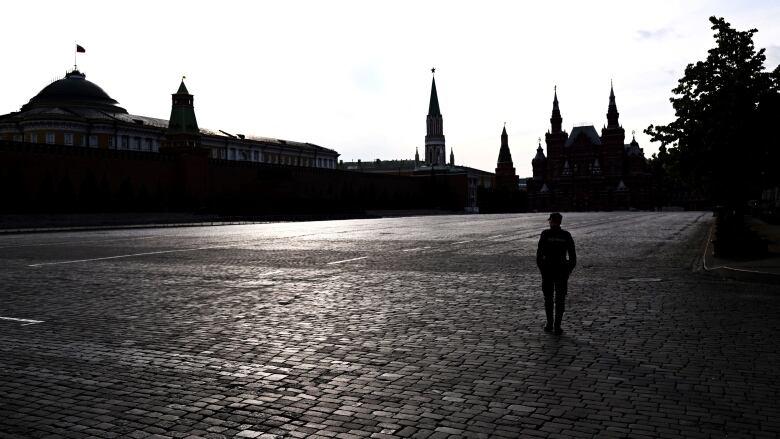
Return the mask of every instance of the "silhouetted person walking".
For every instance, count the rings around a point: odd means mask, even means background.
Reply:
[[[561,326],[563,315],[565,311],[565,300],[567,292],[567,282],[570,274],[576,265],[576,253],[573,239],[570,233],[561,228],[562,215],[558,212],[550,214],[548,220],[550,228],[542,232],[539,240],[536,259],[537,264],[542,276],[542,284],[547,322],[544,328],[545,332],[553,332],[558,335],[563,332]],[[568,261],[566,257],[568,253]]]

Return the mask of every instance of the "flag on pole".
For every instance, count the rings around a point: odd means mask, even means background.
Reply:
[[[76,52],[79,53],[85,53],[85,49],[81,46],[77,44],[76,45]]]

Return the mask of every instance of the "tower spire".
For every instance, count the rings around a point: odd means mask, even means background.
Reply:
[[[620,126],[618,121],[619,115],[616,104],[613,85],[612,80],[610,82],[610,90],[609,103],[607,117],[608,125],[607,123],[607,128],[619,128]]]
[[[432,77],[432,82],[431,92],[429,106],[429,111],[428,113],[430,116],[441,115],[440,111],[438,98],[435,81],[435,77]],[[435,72],[435,68],[431,68],[432,76]]]
[[[427,133],[425,139],[425,163],[432,165],[446,165],[445,150],[445,137],[443,133],[443,119],[440,110],[436,86],[435,82],[435,78],[432,78],[432,82],[428,114],[426,120]],[[431,68],[432,76],[435,74],[435,68]]]
[[[501,145],[496,170],[495,168],[496,188],[502,191],[509,191],[513,192],[518,190],[519,177],[516,174],[508,144],[508,136],[504,125],[501,136]]]
[[[562,119],[560,111],[559,106],[557,95],[557,84],[554,88],[554,96],[552,114],[550,119],[551,125],[551,133],[560,133],[562,130]]]
[[[508,145],[508,137],[507,132],[505,126],[504,127],[501,136],[501,143],[499,155],[498,160],[498,164],[507,163],[511,166],[513,166],[511,155]]]

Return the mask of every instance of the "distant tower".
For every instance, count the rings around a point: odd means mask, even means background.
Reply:
[[[416,148],[414,160],[415,164],[415,167],[418,167],[419,165],[419,153],[418,148]]]
[[[602,159],[600,165],[600,171],[606,176],[616,177],[623,174],[623,157],[625,153],[625,132],[619,123],[619,113],[617,109],[613,85],[611,82],[607,118],[607,125],[602,130],[601,140],[602,142]]]
[[[533,179],[541,182],[545,180],[546,168],[546,158],[543,151],[541,144],[541,140],[540,138],[537,150],[536,155],[532,161]]]
[[[429,107],[429,111],[427,117],[427,133],[425,139],[425,163],[432,165],[445,165],[445,137],[443,133],[443,121],[439,106],[435,80],[435,76],[432,80],[432,84]],[[435,68],[430,70],[435,74]]]
[[[511,153],[508,146],[508,137],[505,126],[504,127],[501,136],[501,145],[496,170],[495,168],[496,187],[500,190],[517,190],[519,180],[512,162]]]
[[[568,133],[562,130],[562,119],[557,96],[557,86],[555,86],[552,112],[550,120],[551,128],[545,135],[545,140],[547,148],[547,152],[546,159],[539,165],[545,167],[544,171],[540,171],[540,175],[544,175],[546,179],[556,177],[559,169],[562,169],[565,161],[565,150],[564,146],[568,138]]]
[[[561,133],[562,129],[562,119],[561,114],[559,109],[559,105],[557,95],[557,85],[554,88],[554,96],[552,114],[550,119],[551,125],[551,133],[556,134]]]
[[[176,93],[172,95],[172,108],[166,135],[167,146],[172,147],[196,147],[200,145],[200,134],[194,110],[193,97],[188,91],[184,83],[183,77],[180,86]]]
[[[454,151],[451,147],[451,149],[450,160],[449,165],[453,167],[455,166]]]

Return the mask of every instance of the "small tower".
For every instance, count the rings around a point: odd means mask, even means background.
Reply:
[[[188,91],[184,83],[184,76],[179,88],[175,94],[172,94],[172,104],[171,113],[166,134],[166,142],[168,147],[180,148],[184,147],[189,148],[199,147],[201,137],[194,110],[193,97]]]
[[[541,144],[541,138],[539,141],[536,156],[532,159],[533,179],[537,181],[544,181],[545,177],[546,169],[546,158],[543,151]]]
[[[508,145],[508,137],[505,126],[504,127],[501,136],[501,145],[496,170],[495,168],[496,187],[500,190],[510,190],[508,191],[518,190],[519,177],[516,175],[516,171],[513,165],[511,154]]]
[[[433,166],[438,165],[445,165],[445,137],[443,133],[443,121],[439,106],[435,80],[434,76],[432,83],[429,106],[429,111],[426,120],[427,131],[425,139],[425,163]],[[435,73],[435,68],[432,68],[432,74]]]
[[[451,147],[450,161],[449,164],[452,167],[456,166],[455,165],[454,155],[454,151]]]
[[[417,147],[416,149],[414,159],[415,167],[418,167],[419,165],[419,152]]]

